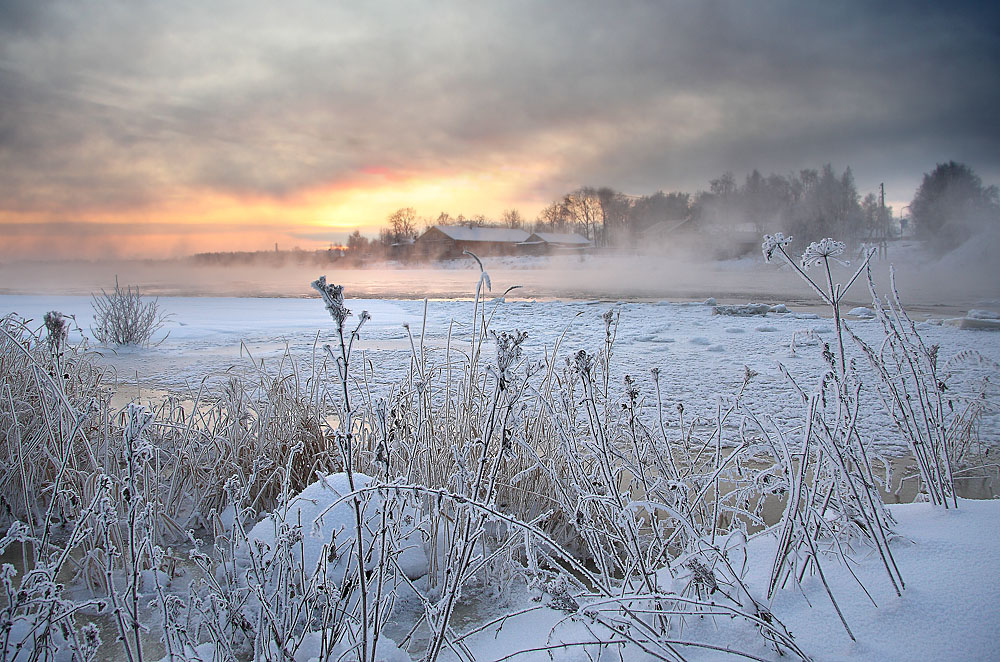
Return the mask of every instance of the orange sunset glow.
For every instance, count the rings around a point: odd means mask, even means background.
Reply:
[[[545,202],[517,197],[537,174],[523,168],[489,172],[420,174],[392,172],[382,168],[366,168],[353,179],[281,198],[258,195],[230,196],[211,192],[187,195],[183,201],[158,204],[139,209],[81,211],[72,215],[73,224],[60,223],[57,216],[48,213],[0,211],[0,226],[8,230],[8,239],[0,250],[8,257],[23,255],[90,258],[101,254],[117,257],[176,257],[196,252],[270,250],[276,242],[282,248],[314,249],[342,243],[354,229],[370,235],[377,234],[387,215],[402,207],[413,207],[431,219],[441,212],[498,215],[506,208],[517,208],[533,216]]]

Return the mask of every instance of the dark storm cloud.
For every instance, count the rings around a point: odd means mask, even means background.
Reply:
[[[966,160],[991,183],[1000,177],[1000,132],[996,124],[1000,30],[996,12],[976,4],[854,3],[605,3],[601,2],[397,3],[53,3],[4,2],[0,4],[0,190],[6,209],[58,211],[136,207],[206,191],[279,197],[351,179],[367,168],[420,172],[463,171],[543,161],[563,164],[533,189],[544,198],[581,184],[609,185],[632,192],[700,188],[724,170],[788,171],[832,161],[870,179],[912,186],[939,160]]]

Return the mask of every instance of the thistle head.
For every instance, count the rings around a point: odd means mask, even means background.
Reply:
[[[589,375],[593,366],[593,357],[584,350],[579,350],[574,356],[572,366],[573,371],[579,374],[585,375]]]
[[[339,285],[327,284],[325,275],[321,277],[312,283],[312,287],[320,293],[324,301],[325,305],[331,316],[339,328],[342,328],[345,321],[350,314],[350,310],[346,308],[344,303],[343,286]]]
[[[627,374],[624,377],[624,385],[626,397],[628,398],[630,405],[634,407],[639,397],[639,389],[637,384],[633,378]]]
[[[52,353],[57,353],[68,338],[69,330],[69,326],[64,315],[57,311],[49,311],[44,316],[44,322],[47,332],[47,344]]]
[[[620,315],[620,311],[614,308],[606,310],[602,315],[602,319],[605,327],[605,338],[606,342],[610,342],[612,339],[612,330],[617,327],[617,323]]]

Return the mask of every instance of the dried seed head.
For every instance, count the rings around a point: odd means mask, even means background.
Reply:
[[[593,366],[593,357],[587,354],[586,350],[579,350],[574,356],[572,367],[575,373],[589,375]]]
[[[827,259],[836,258],[844,253],[846,249],[846,245],[842,242],[837,241],[831,238],[825,238],[820,241],[811,243],[801,257],[801,264],[806,270],[811,266],[820,265]]]
[[[350,310],[345,307],[343,291],[344,289],[342,285],[327,284],[325,275],[321,277],[312,283],[312,287],[320,293],[328,310],[338,327],[342,329],[344,323],[350,314]]]
[[[64,315],[57,311],[49,311],[44,316],[44,323],[48,334],[47,339],[47,344],[51,352],[54,354],[58,353],[68,338],[69,330],[68,324]]]
[[[781,232],[772,235],[768,234],[764,235],[762,245],[762,250],[765,260],[769,262],[772,258],[774,251],[791,243],[792,236],[785,237]]]
[[[639,390],[637,384],[630,375],[626,374],[624,378],[625,393],[631,404],[634,406],[638,399],[639,395]]]
[[[495,339],[497,350],[497,365],[501,384],[501,388],[505,388],[509,378],[511,370],[522,354],[521,344],[527,337],[528,333],[516,330],[512,332],[505,331],[498,334],[491,332]]]

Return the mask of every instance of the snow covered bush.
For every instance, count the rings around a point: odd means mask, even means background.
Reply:
[[[116,277],[115,287],[111,294],[103,290],[100,295],[93,295],[92,302],[94,317],[92,332],[99,343],[106,345],[148,345],[155,333],[161,329],[168,316],[161,310],[157,299],[145,300],[137,287],[128,286],[124,289],[120,288]]]

